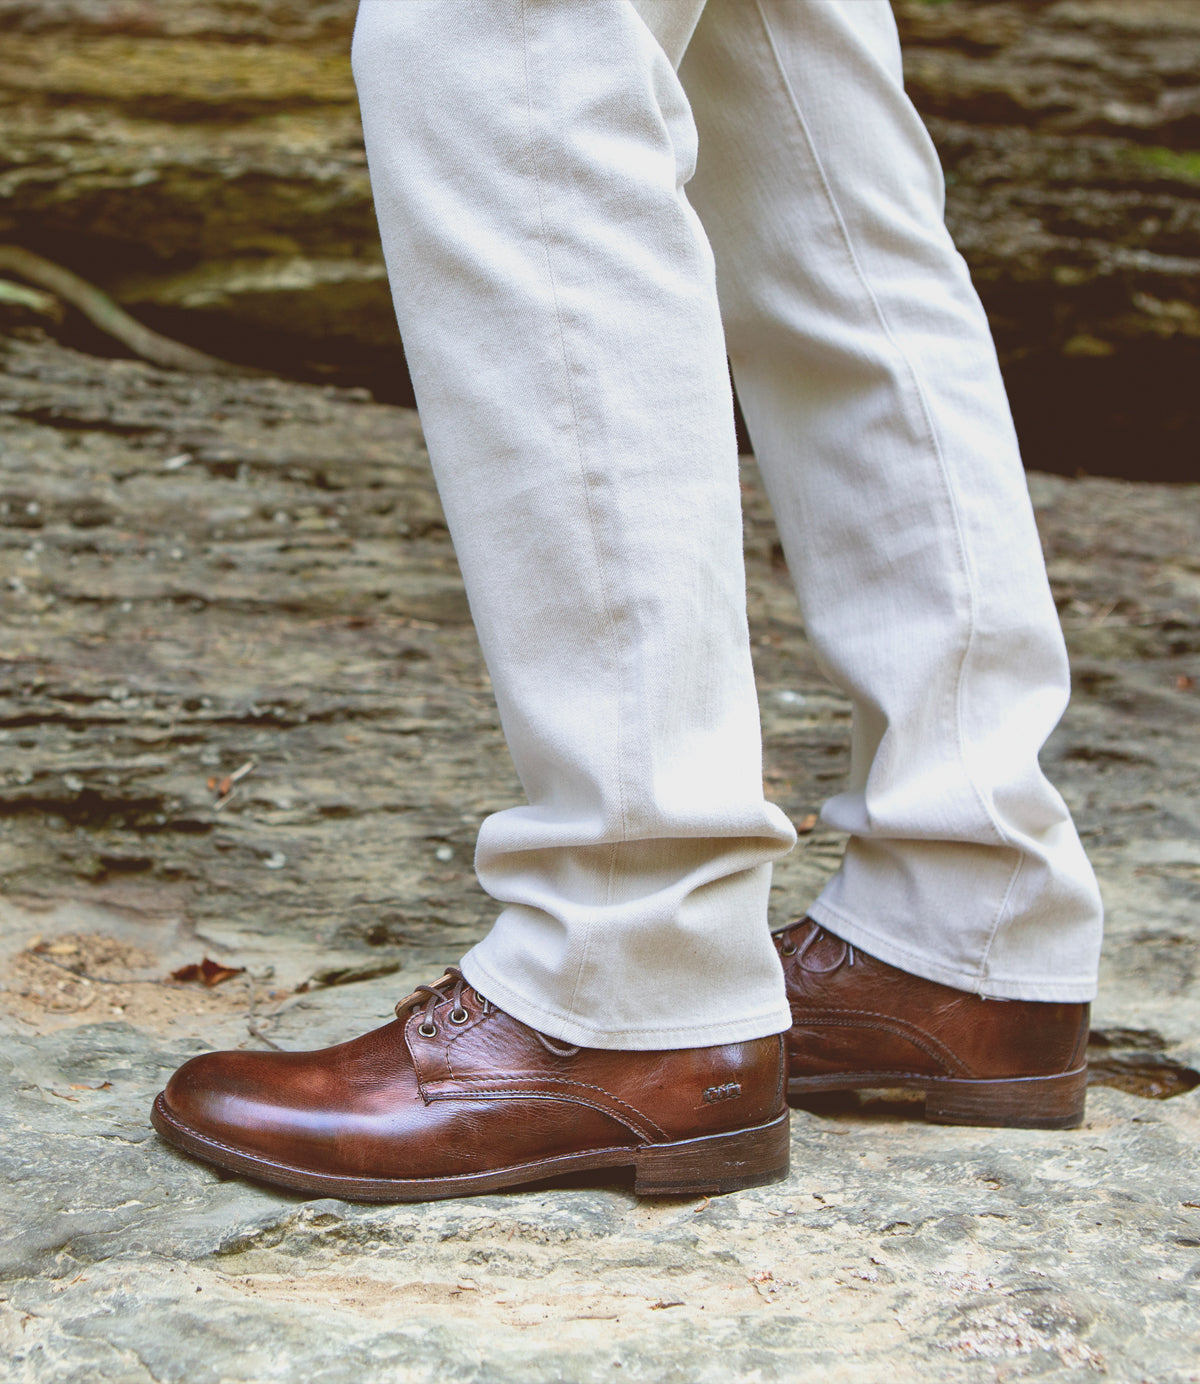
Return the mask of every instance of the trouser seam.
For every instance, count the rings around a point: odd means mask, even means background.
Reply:
[[[977,978],[980,984],[984,982],[991,951],[1010,902],[1025,864],[1026,854],[1018,850],[1016,862],[1005,891],[995,915],[985,944],[983,949],[977,974]]]
[[[969,766],[962,733],[962,706],[967,665],[975,639],[977,624],[977,594],[968,557],[960,510],[951,476],[938,437],[931,410],[915,364],[896,338],[856,252],[853,241],[780,54],[761,0],[755,0],[755,7],[766,43],[791,109],[812,158],[822,190],[832,213],[852,267],[882,331],[903,365],[917,400],[927,441],[936,463],[952,519],[957,553],[967,592],[967,632],[958,666],[955,685],[955,741],[964,775],[990,829],[1001,844],[1018,849],[999,823]]]
[[[614,670],[617,684],[613,718],[614,750],[617,801],[620,820],[619,836],[622,841],[629,835],[622,769],[622,734],[621,710],[623,693],[620,649],[608,579],[599,536],[582,439],[582,430],[572,376],[571,356],[568,348],[547,223],[535,132],[527,18],[528,0],[521,0],[520,11],[523,61],[526,91],[526,119],[540,229],[559,345],[562,358],[564,383],[571,415],[576,459],[579,470],[606,623],[612,650]],[[593,935],[589,926],[582,943],[568,1010],[573,1013]],[[618,859],[618,841],[610,845],[605,903],[611,902]]]

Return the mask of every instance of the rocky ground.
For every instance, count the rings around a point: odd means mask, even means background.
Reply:
[[[1078,1378],[1169,1384],[1200,1380],[1200,807],[1200,506],[1200,487],[1030,476],[1078,691],[1045,759],[1076,812],[1103,881],[1110,917],[1091,1055],[1095,1084],[1084,1129],[1056,1134],[926,1127],[894,1093],[794,1111],[793,1173],[786,1184],[725,1198],[636,1203],[627,1187],[549,1188],[427,1207],[371,1208],[280,1195],[211,1173],[161,1147],[147,1125],[149,1099],[183,1057],[213,1045],[313,1046],[361,1031],[480,935],[491,915],[469,869],[478,822],[517,794],[414,416],[395,406],[408,388],[380,259],[348,62],[351,0],[0,0],[0,238],[73,268],[152,325],[208,350],[309,380],[191,378],[95,355],[115,349],[61,303],[1,290],[0,443],[0,1351],[13,1380],[183,1384],[276,1381],[846,1381],[850,1384]],[[947,165],[949,221],[989,308],[1030,461],[1049,471],[1195,480],[1200,330],[1200,0],[897,0],[910,87]],[[794,916],[835,866],[841,844],[814,816],[847,767],[848,708],[811,660],[752,463],[745,463],[748,571],[770,790],[803,831],[775,878],[774,922]],[[40,321],[86,355],[29,332]]]
[[[469,867],[478,821],[517,794],[413,414],[355,393],[274,380],[207,380],[81,354],[32,336],[7,341],[0,366],[0,951],[2,958],[0,1334],[7,1378],[24,1381],[514,1381],[981,1381],[1078,1377],[1174,1384],[1200,1379],[1200,807],[1200,747],[1195,732],[1200,664],[1200,492],[1196,488],[1030,477],[1075,670],[1077,696],[1046,757],[1079,818],[1101,876],[1110,914],[1087,1125],[1064,1134],[927,1127],[894,1095],[794,1111],[793,1173],[785,1184],[725,1198],[637,1203],[626,1187],[548,1188],[432,1206],[381,1208],[286,1196],[220,1177],[161,1146],[147,1126],[148,1102],[178,1061],[211,1045],[317,1046],[386,1018],[395,999],[457,957],[490,919]],[[801,630],[752,462],[745,465],[750,598],[771,791],[805,833],[775,877],[774,921],[795,915],[834,866],[841,843],[811,817],[847,767],[847,703],[819,677]],[[209,987],[170,974],[208,959],[232,972]]]

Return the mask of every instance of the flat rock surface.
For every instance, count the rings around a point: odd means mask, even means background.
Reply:
[[[82,355],[30,338],[7,342],[0,381],[0,954],[0,1122],[0,1345],[8,1378],[24,1381],[521,1381],[661,1380],[980,1381],[1078,1377],[1175,1384],[1200,1378],[1200,931],[1200,746],[1195,733],[1200,657],[1200,493],[1194,488],[1030,477],[1075,670],[1077,695],[1045,758],[1075,811],[1100,872],[1110,918],[1092,1054],[1096,1085],[1082,1130],[1053,1134],[930,1126],[894,1094],[794,1112],[793,1172],[785,1184],[723,1198],[638,1203],[625,1186],[552,1187],[428,1206],[368,1207],[282,1195],[220,1176],[162,1147],[147,1126],[148,1104],[175,1064],[213,1045],[320,1046],[386,1019],[396,998],[461,954],[492,916],[469,868],[479,820],[517,795],[414,415],[353,394],[269,380],[215,382]],[[847,769],[848,705],[821,677],[806,644],[752,462],[744,467],[748,575],[770,790],[804,833],[775,875],[774,922],[796,916],[835,865],[841,842],[812,818]],[[210,987],[169,974],[207,959],[233,972]]]

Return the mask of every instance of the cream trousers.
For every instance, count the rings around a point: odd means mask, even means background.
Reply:
[[[965,267],[944,229],[941,169],[903,88],[897,34],[885,0],[362,0],[352,53],[383,245],[428,446],[512,756],[528,799],[485,820],[475,856],[480,882],[502,907],[492,930],[462,961],[469,982],[522,1021],[568,1043],[630,1050],[727,1043],[786,1029],[790,1018],[766,919],[771,862],[794,843],[793,827],[763,796],[759,721],[749,648],[728,353],[813,646],[853,705],[852,772],[822,819],[849,837],[843,865],[817,900],[794,903],[864,951],[916,974],[998,998],[1080,1001],[1093,996],[1102,915],[1096,884],[1065,805],[1039,769],[1038,751],[1066,705],[1068,668],[989,329]]]

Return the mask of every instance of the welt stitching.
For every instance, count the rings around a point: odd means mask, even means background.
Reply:
[[[611,1109],[597,1101],[578,1095],[573,1098],[572,1103],[582,1105],[619,1122],[639,1138],[647,1139],[649,1134],[658,1136],[663,1142],[667,1142],[667,1134],[643,1116],[644,1125],[639,1125],[638,1121]],[[500,1100],[517,1094],[522,1098],[548,1101],[568,1099],[565,1095],[553,1092],[513,1092],[505,1089],[491,1090],[484,1088],[476,1088],[465,1091],[435,1092],[430,1100],[443,1100],[472,1097],[481,1099]]]
[[[514,1075],[505,1080],[511,1086],[522,1081],[559,1084],[598,1092],[614,1103],[622,1107],[638,1120],[642,1121],[655,1132],[664,1138],[667,1134],[655,1122],[638,1109],[601,1086],[571,1078],[534,1074],[527,1076]],[[486,1091],[490,1083],[498,1083],[506,1079],[491,1078],[472,1083],[472,1090]],[[466,1083],[473,1081],[470,1077],[454,1078]],[[497,1087],[496,1094],[505,1094],[504,1087]],[[532,1094],[525,1092],[514,1092],[513,1094],[527,1095]]]
[[[846,1011],[843,1015],[835,1016],[823,1011],[793,1010],[793,1022],[820,1025],[854,1027],[865,1027],[860,1021],[864,1019],[884,1020],[883,1028],[910,1041],[932,1058],[940,1060],[968,1074],[971,1068],[935,1038],[893,1016],[873,1011]]]

